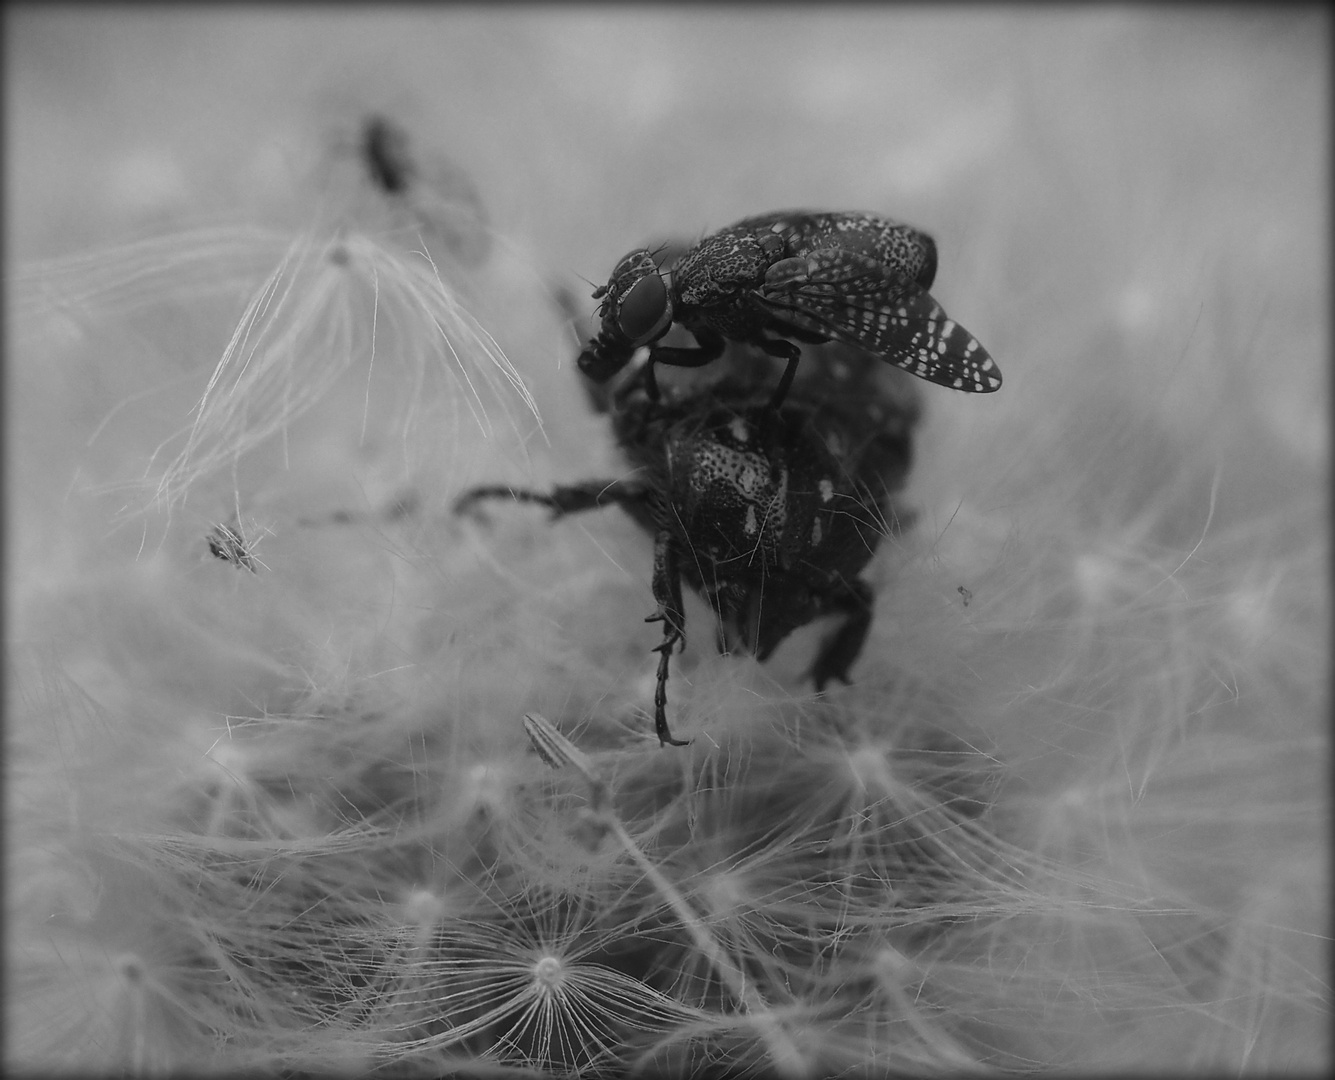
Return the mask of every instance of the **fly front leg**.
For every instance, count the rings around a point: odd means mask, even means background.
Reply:
[[[864,647],[872,620],[873,589],[863,580],[854,580],[822,606],[824,611],[842,611],[848,613],[845,621],[833,634],[822,643],[809,674],[818,692],[834,677],[847,684],[851,682],[849,672]]]
[[[690,740],[678,740],[671,735],[666,714],[667,695],[666,690],[671,652],[678,646],[685,648],[684,616],[679,562],[675,544],[669,532],[660,529],[655,538],[654,564],[652,583],[653,594],[658,604],[658,612],[646,618],[645,622],[662,622],[664,626],[664,639],[653,651],[660,653],[655,694],[655,730],[661,745],[687,746]]]
[[[658,402],[660,393],[654,373],[654,364],[663,364],[682,367],[699,367],[707,365],[723,354],[726,344],[724,337],[716,331],[705,327],[692,331],[698,343],[697,347],[652,346],[645,367],[644,383],[646,393],[651,401]]]
[[[644,484],[635,481],[607,479],[586,481],[568,485],[559,485],[546,493],[500,485],[486,485],[472,488],[457,499],[453,508],[455,515],[472,514],[477,503],[487,499],[509,499],[519,502],[537,503],[551,509],[553,519],[580,512],[615,505],[626,505],[644,501],[648,493]]]

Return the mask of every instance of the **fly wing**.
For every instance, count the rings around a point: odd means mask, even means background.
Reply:
[[[771,231],[786,237],[801,238],[827,229],[831,218],[839,215],[799,209],[794,209],[754,216],[739,221],[727,228],[726,232],[740,232],[761,233]]]
[[[935,243],[929,235],[909,225],[865,212],[815,212],[803,210],[788,210],[745,219],[724,230],[729,233],[773,233],[784,238],[788,256],[807,256],[828,248],[868,256],[880,263],[888,274],[914,281],[924,289],[930,289],[936,272],[937,258]]]
[[[1002,382],[1000,370],[985,349],[968,331],[947,316],[938,303],[914,280],[895,273],[876,257],[840,247],[824,247],[807,253],[805,273],[766,283],[748,294],[750,301],[775,321],[859,347],[927,381],[969,392],[986,393],[998,390]]]

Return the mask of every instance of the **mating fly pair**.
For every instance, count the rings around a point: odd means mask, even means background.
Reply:
[[[663,623],[653,716],[660,743],[683,744],[670,733],[666,711],[670,655],[686,641],[681,582],[685,580],[718,613],[720,650],[748,650],[763,662],[791,632],[828,613],[842,621],[821,644],[809,673],[819,691],[834,677],[846,682],[871,628],[873,591],[861,576],[883,536],[899,530],[908,516],[894,503],[911,463],[919,396],[910,383],[880,377],[880,361],[935,383],[978,394],[998,390],[1002,375],[989,355],[927,292],[936,275],[936,248],[930,237],[911,227],[867,214],[787,212],[746,219],[697,243],[664,274],[646,248],[629,253],[597,292],[601,329],[578,359],[592,398],[609,415],[615,437],[633,469],[626,477],[560,485],[547,494],[491,484],[465,492],[455,507],[464,513],[483,499],[506,498],[543,504],[557,516],[619,504],[654,537],[653,594],[658,608],[647,620]],[[737,343],[719,377],[664,395],[653,372],[656,364],[699,368],[722,358],[729,342]],[[695,336],[695,348],[657,344],[676,323]],[[754,351],[787,361],[776,386],[767,388],[769,368]],[[602,389],[647,345],[647,357],[609,393]]]

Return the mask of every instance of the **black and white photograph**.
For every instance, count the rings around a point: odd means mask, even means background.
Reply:
[[[1322,1076],[1331,1070],[1330,739],[1331,11],[1320,5],[26,5],[3,9],[5,1075],[478,1077]]]

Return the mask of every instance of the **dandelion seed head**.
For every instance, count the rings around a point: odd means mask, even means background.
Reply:
[[[1116,299],[1115,308],[1117,321],[1124,332],[1134,335],[1141,335],[1154,328],[1163,307],[1161,300],[1162,290],[1156,286],[1160,283],[1152,283],[1139,276],[1136,281],[1129,284]]]
[[[539,993],[545,995],[560,994],[565,976],[565,968],[560,958],[551,954],[540,957],[533,968],[534,987]]]
[[[1093,817],[1099,810],[1099,796],[1094,784],[1082,778],[1057,791],[1045,795],[1039,805],[1038,826],[1039,846],[1048,850],[1065,851],[1087,832]]]
[[[898,949],[888,944],[880,947],[873,955],[873,968],[879,977],[901,986],[921,976],[919,965]]]
[[[1115,594],[1119,581],[1118,568],[1112,559],[1102,553],[1086,552],[1076,557],[1072,567],[1078,594],[1088,607],[1097,608],[1106,605]]]
[[[411,891],[403,902],[403,911],[405,922],[416,927],[426,927],[438,923],[445,913],[446,906],[443,898],[431,889],[418,888]]]
[[[32,316],[35,334],[52,350],[71,350],[84,345],[90,339],[88,329],[63,306],[57,304]]]
[[[1070,814],[1084,814],[1088,809],[1093,799],[1088,785],[1084,783],[1077,783],[1069,786],[1053,795],[1050,800],[1052,809],[1054,814],[1064,817]]]
[[[482,811],[495,813],[503,809],[509,800],[515,778],[513,769],[507,760],[498,760],[477,762],[467,768],[463,775],[463,782],[458,797],[460,804],[474,812]]]
[[[1269,581],[1261,584],[1250,583],[1239,586],[1228,596],[1224,606],[1226,618],[1240,638],[1247,644],[1255,644],[1268,639],[1277,629],[1274,609],[1275,595],[1279,582],[1278,571]]]
[[[1005,549],[1014,529],[1014,523],[1004,515],[982,511],[968,496],[951,493],[947,498],[940,499],[924,517],[926,523],[924,529],[931,537],[931,557],[952,567],[958,573],[995,564]]]
[[[143,985],[147,978],[147,968],[142,958],[134,953],[124,953],[115,957],[111,963],[112,968],[122,978],[128,988],[137,988]]]
[[[142,148],[122,155],[108,180],[108,193],[111,201],[122,211],[134,216],[161,215],[180,205],[188,204],[191,196],[190,186],[179,158],[167,145]]]
[[[205,756],[230,778],[239,783],[244,783],[250,775],[255,754],[253,750],[243,744],[228,738],[217,740],[206,752]]]
[[[76,925],[91,923],[99,910],[103,889],[101,877],[87,861],[74,855],[62,846],[58,849],[47,848],[37,851],[24,853],[25,857],[11,862],[9,876],[10,900],[16,907],[31,911],[44,921],[56,921]]]
[[[854,790],[873,799],[892,797],[903,792],[906,785],[903,779],[896,776],[884,747],[874,744],[865,744],[849,752],[846,757],[847,774]]]
[[[711,910],[718,912],[728,912],[751,907],[754,901],[743,869],[711,868],[702,885],[701,893],[706,896]]]

